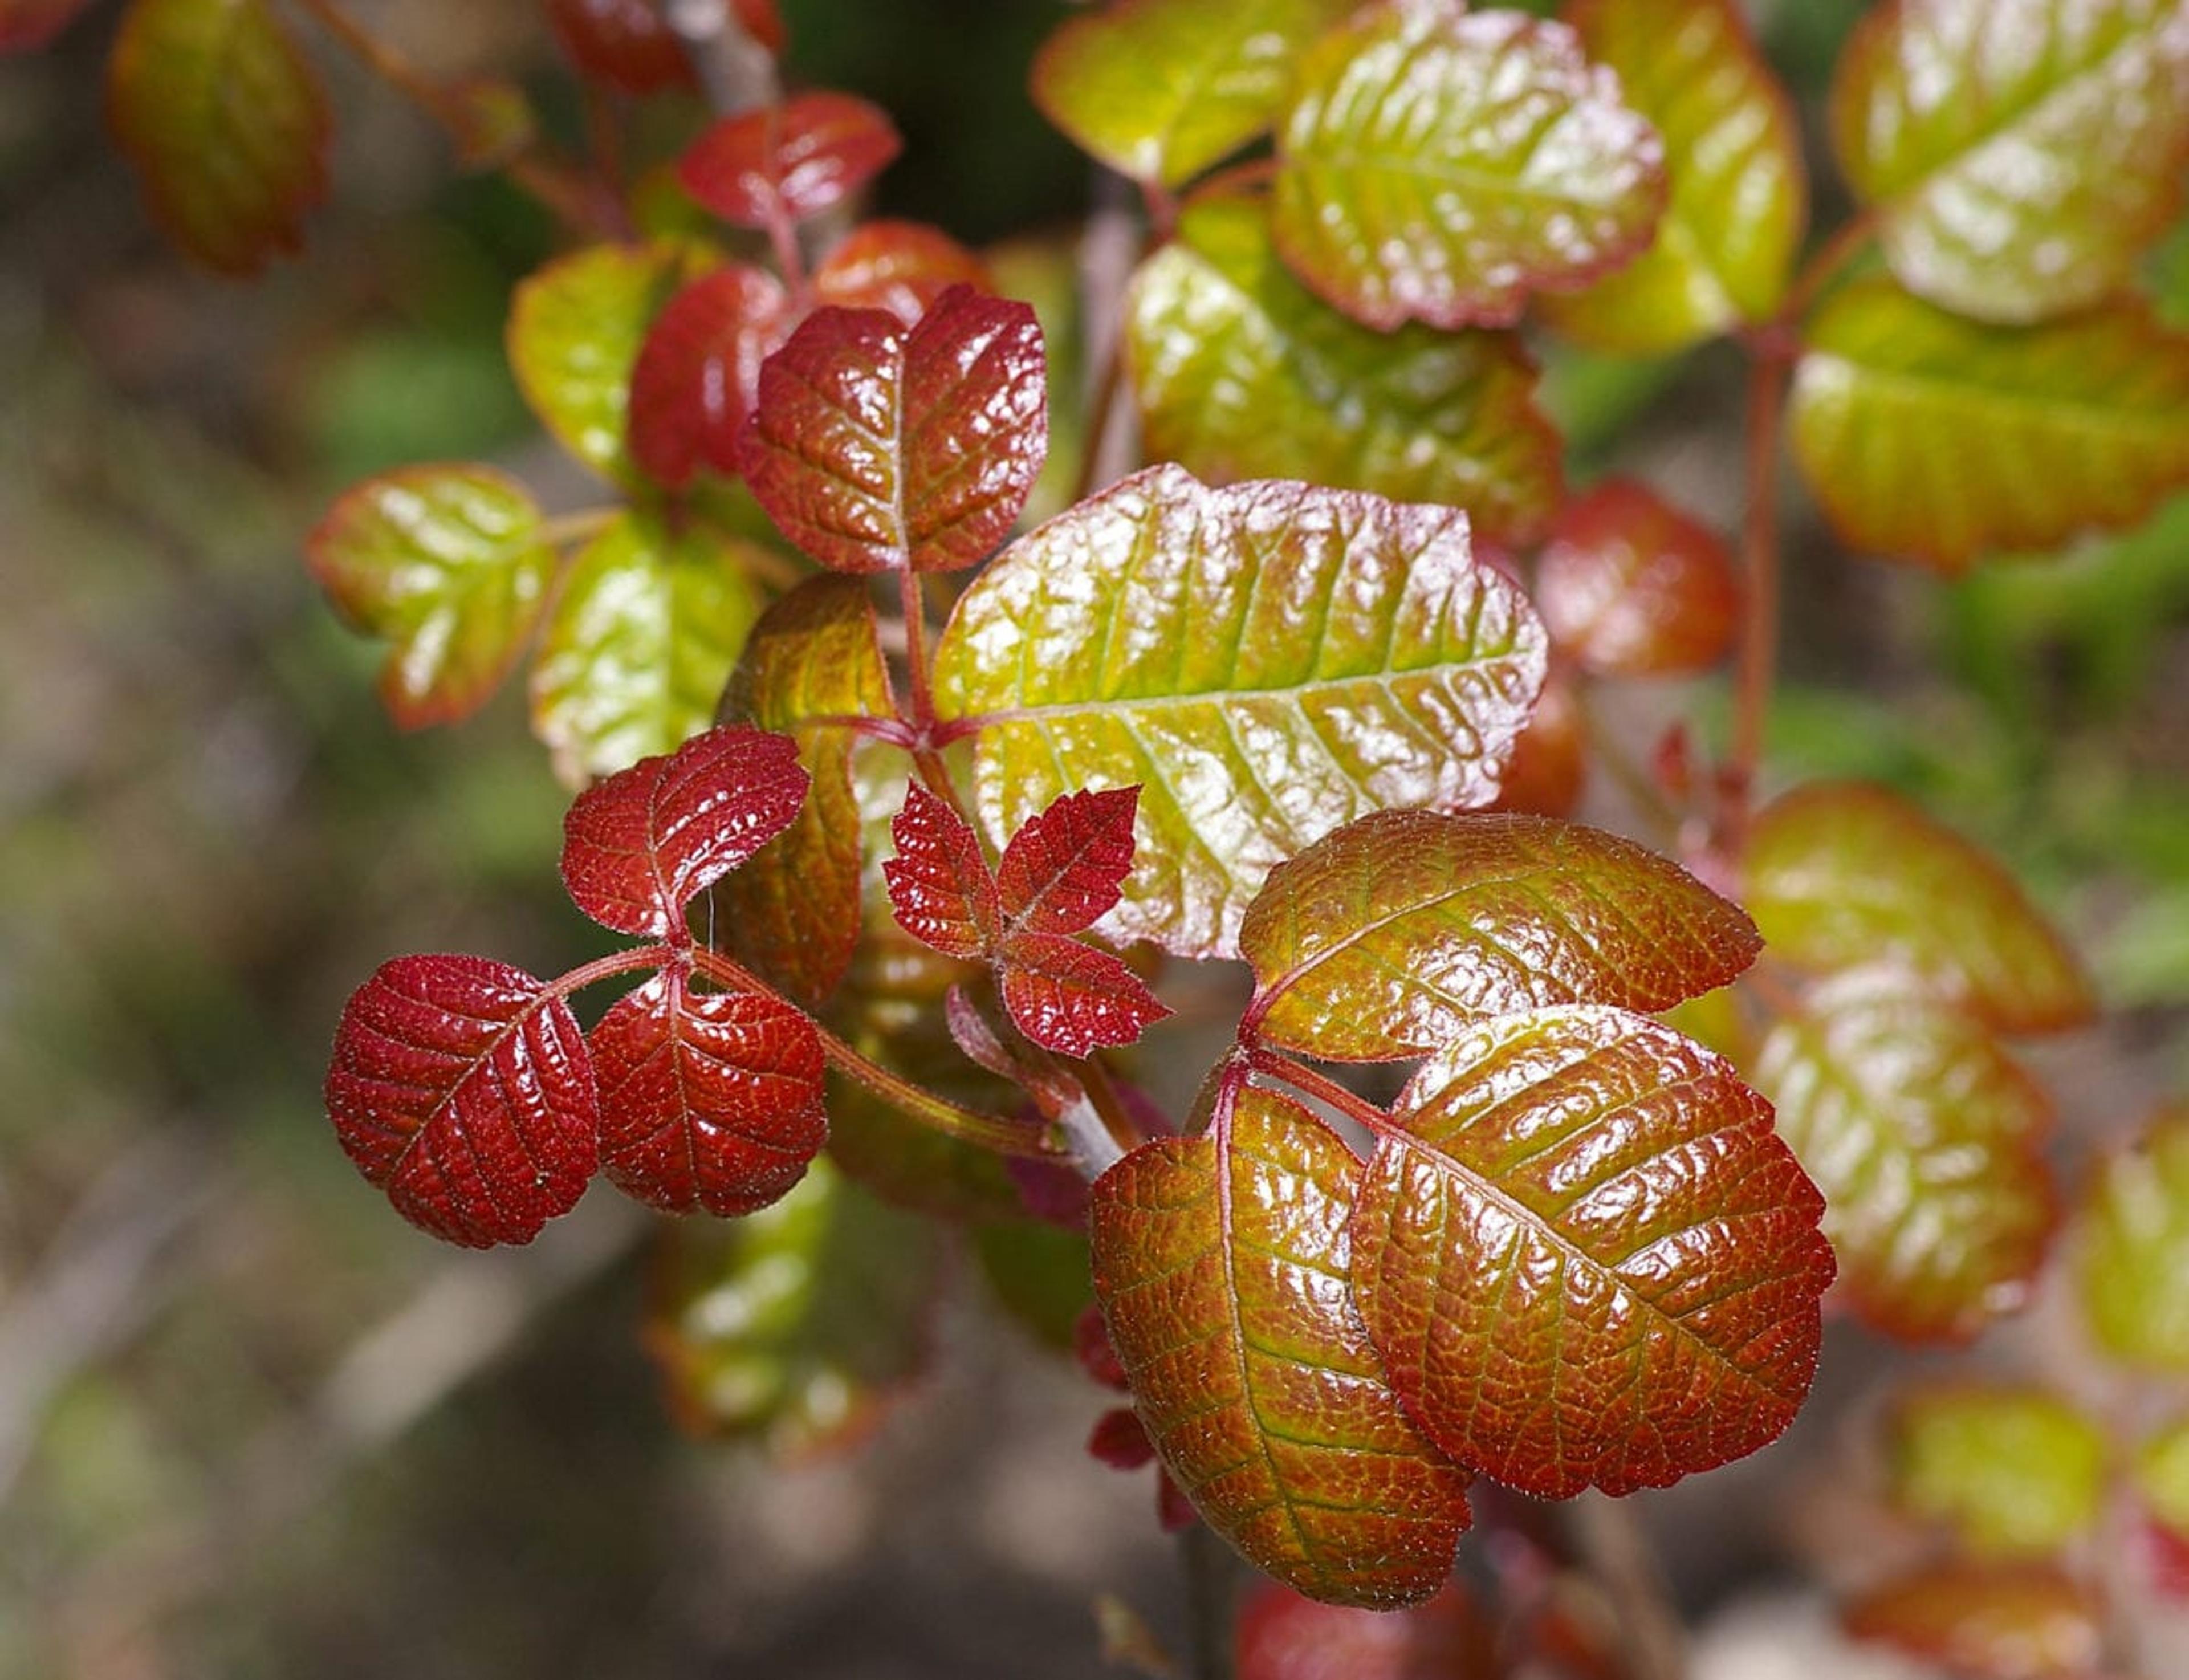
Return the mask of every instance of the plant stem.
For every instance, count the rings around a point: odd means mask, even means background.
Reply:
[[[663,942],[620,949],[567,972],[550,985],[549,992],[562,998],[602,980],[642,969],[661,967],[673,961],[677,954],[671,946]]]
[[[774,59],[765,47],[748,32],[728,0],[670,0],[665,9],[670,28],[682,41],[714,110],[727,116],[775,103],[781,93]]]
[[[1239,1575],[1236,1558],[1229,1546],[1204,1523],[1196,1521],[1181,1533],[1179,1542],[1185,1581],[1191,1670],[1195,1680],[1236,1680],[1236,1614]]]
[[[899,605],[905,640],[905,654],[911,694],[911,716],[907,720],[923,740],[927,738],[936,722],[928,666],[925,600],[919,575],[908,566],[899,573]]]
[[[1682,1680],[1687,1671],[1684,1630],[1649,1542],[1627,1504],[1592,1489],[1583,1493],[1572,1506],[1572,1534],[1578,1550],[1615,1610],[1633,1680]]]
[[[1790,285],[1774,323],[1782,329],[1791,329],[1831,281],[1841,274],[1868,246],[1876,233],[1876,212],[1866,211],[1847,221],[1809,259]]]
[[[1269,1075],[1327,1105],[1380,1138],[1397,1129],[1389,1114],[1359,1094],[1281,1052],[1255,1044],[1247,1050],[1247,1061],[1255,1072]]]
[[[619,505],[601,505],[543,519],[538,531],[539,540],[551,547],[559,548],[588,540],[610,526],[626,510]]]
[[[1720,841],[1736,856],[1745,834],[1756,771],[1760,764],[1775,671],[1779,625],[1779,561],[1777,514],[1777,455],[1791,349],[1783,343],[1765,341],[1756,347],[1749,379],[1745,439],[1746,498],[1741,547],[1744,575],[1743,617],[1737,654],[1733,740],[1721,777],[1728,808],[1721,816]]]

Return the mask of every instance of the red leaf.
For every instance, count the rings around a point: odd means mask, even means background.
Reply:
[[[881,865],[897,923],[922,942],[953,957],[983,958],[991,953],[999,929],[1000,912],[994,880],[972,829],[949,804],[915,780],[908,785],[906,805],[891,823],[898,855]]]
[[[1621,677],[1683,673],[1705,670],[1722,660],[1732,642],[1741,604],[1731,557],[1718,535],[1635,481],[1614,478],[1598,485],[1561,512],[1541,558],[1536,602],[1555,645],[1592,671]]]
[[[612,1182],[636,1199],[673,1213],[705,1212],[724,1217],[748,1214],[781,1196],[800,1180],[827,1136],[822,1096],[825,1060],[811,1020],[789,1004],[757,994],[692,992],[684,976],[664,973],[628,993],[602,1017],[590,1038],[602,1091],[602,1163]]]
[[[2102,1659],[2103,1638],[2098,1608],[2084,1588],[2055,1564],[1988,1565],[1964,1562],[1938,1564],[1872,1589],[1847,1607],[1843,1617],[1850,1634],[1898,1648],[1970,1680],[2051,1680],[2090,1675]]]
[[[621,933],[682,942],[687,936],[682,912],[692,899],[790,823],[805,800],[810,781],[789,738],[745,727],[719,727],[695,738],[671,755],[648,758],[598,783],[575,800],[566,816],[561,875],[573,900],[587,916]]]
[[[1460,1585],[1450,1584],[1428,1602],[1403,1611],[1374,1611],[1318,1604],[1273,1583],[1265,1583],[1250,1595],[1240,1616],[1237,1634],[1237,1680],[1476,1680],[1503,1672],[1496,1656],[1495,1632]]]
[[[1514,742],[1496,799],[1485,809],[1564,818],[1578,806],[1588,778],[1586,721],[1572,678],[1562,666],[1552,667],[1527,726]]]
[[[882,310],[819,309],[761,369],[756,410],[739,438],[738,462],[753,492],[784,535],[822,563],[847,572],[957,570],[981,560],[1010,532],[1047,453],[1046,365],[1039,325],[1030,307],[956,287],[945,293],[911,329]]]
[[[887,310],[911,326],[953,286],[964,284],[985,291],[993,290],[987,269],[980,258],[937,229],[921,223],[880,219],[867,222],[845,237],[817,267],[812,278],[815,296],[823,305]]]
[[[41,48],[59,32],[84,7],[88,0],[0,0],[0,54],[26,52]]]
[[[324,1091],[328,1111],[345,1152],[407,1219],[442,1239],[472,1248],[530,1242],[545,1223],[574,1207],[597,1167],[601,1108],[582,1032],[565,1002],[532,976],[505,964],[465,954],[402,957],[385,964],[348,1000]]]
[[[1126,1374],[1108,1336],[1099,1305],[1089,1304],[1082,1314],[1074,1329],[1074,1353],[1078,1363],[1091,1378],[1106,1387],[1123,1392],[1128,1387]]]
[[[812,217],[847,198],[891,162],[902,147],[888,115],[863,99],[823,90],[798,95],[783,103],[719,120],[701,134],[681,157],[677,174],[688,192],[704,206],[736,225],[766,229],[784,218],[794,222]]]
[[[703,467],[728,476],[736,473],[735,444],[755,399],[761,365],[783,342],[792,325],[788,297],[772,275],[746,265],[732,264],[701,276],[675,295],[649,330],[633,371],[629,407],[630,444],[638,464],[655,480],[673,489],[682,486]]]
[[[1134,787],[1065,794],[1028,821],[1009,840],[999,863],[998,879],[1003,908],[1015,930],[1065,936],[1087,928],[1117,903],[1134,853],[1134,821],[1140,788]]]
[[[698,85],[682,45],[651,0],[546,0],[550,22],[562,48],[585,76],[618,91],[636,95]]]
[[[1128,1407],[1117,1407],[1104,1412],[1096,1422],[1086,1444],[1089,1455],[1111,1468],[1128,1471],[1140,1468],[1155,1458],[1155,1449],[1137,1415]]]
[[[1072,1057],[1084,1057],[1099,1047],[1128,1044],[1136,1040],[1146,1027],[1172,1013],[1120,958],[1063,936],[1014,931],[1004,936],[997,957],[1002,999],[1015,1024],[1033,1042]]]

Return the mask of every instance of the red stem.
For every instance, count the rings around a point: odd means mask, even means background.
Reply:
[[[1379,1138],[1401,1132],[1389,1113],[1357,1093],[1280,1051],[1257,1044],[1246,1048],[1247,1061],[1254,1071],[1279,1079],[1302,1094],[1316,1099],[1364,1127]]]
[[[1761,762],[1776,664],[1779,624],[1779,561],[1777,514],[1777,455],[1787,379],[1792,359],[1790,348],[1776,342],[1758,344],[1749,381],[1745,444],[1746,501],[1741,547],[1744,575],[1743,615],[1737,658],[1733,741],[1721,778],[1726,807],[1721,814],[1719,841],[1730,854],[1738,856],[1745,834],[1756,772]]]
[[[677,959],[678,949],[664,942],[621,949],[585,964],[563,975],[550,985],[548,991],[556,997],[566,997],[584,987],[608,978],[642,969],[663,967]]]

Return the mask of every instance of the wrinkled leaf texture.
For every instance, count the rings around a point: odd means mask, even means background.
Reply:
[[[799,94],[777,104],[721,118],[699,137],[679,159],[676,173],[686,189],[700,204],[734,225],[765,230],[781,219],[795,222],[817,216],[856,193],[897,157],[902,143],[887,114],[868,101],[825,89]]]
[[[783,342],[792,327],[789,298],[774,277],[755,268],[733,263],[701,276],[677,292],[651,325],[633,368],[629,399],[630,451],[643,471],[665,485],[681,488],[702,467],[727,475],[736,472],[736,438],[755,404],[761,364]]]

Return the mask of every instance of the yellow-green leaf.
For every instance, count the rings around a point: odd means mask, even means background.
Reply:
[[[2175,1108],[2161,1114],[2139,1141],[2107,1159],[2083,1200],[2078,1216],[2077,1275],[2084,1315],[2098,1343],[2111,1355],[2137,1366],[2174,1373],[2189,1373],[2189,1108]]]
[[[2189,1536],[2189,1417],[2176,1420],[2147,1440],[2137,1451],[2132,1471],[2133,1485],[2151,1516],[2177,1536]]]
[[[2035,1389],[1959,1384],[1917,1391],[1895,1407],[1888,1429],[1887,1454],[1890,1484],[1895,1502],[1911,1515],[1949,1525],[1965,1548],[1989,1556],[2038,1556],[2055,1552],[2092,1529],[2101,1512],[2107,1486],[2108,1443],[2100,1426],[2064,1400]]]

